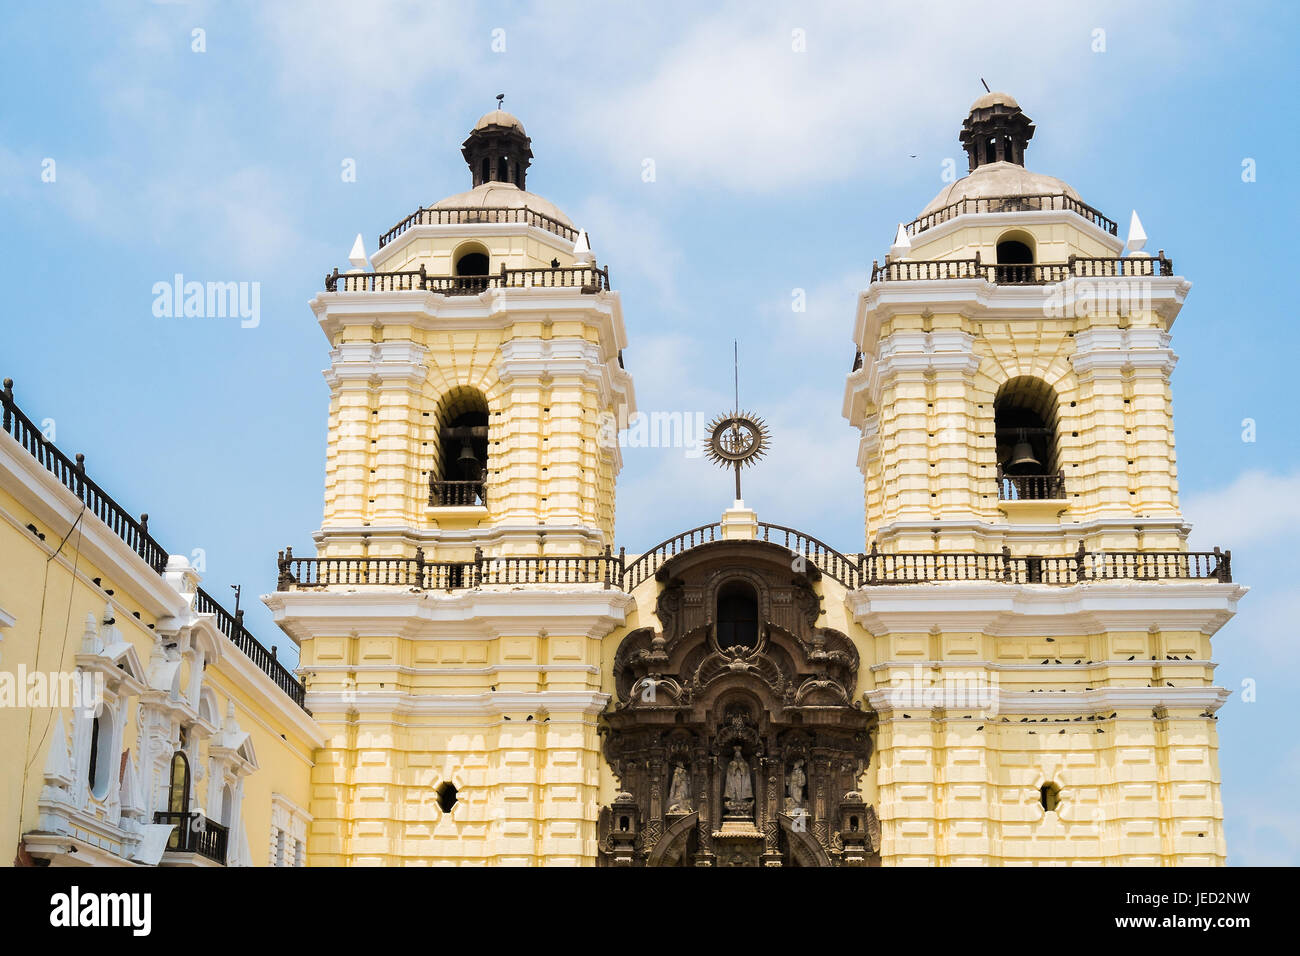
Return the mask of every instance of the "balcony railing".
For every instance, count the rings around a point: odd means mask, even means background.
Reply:
[[[34,458],[85,504],[87,509],[128,545],[160,575],[165,571],[169,552],[148,533],[148,514],[142,514],[137,522],[86,474],[83,454],[77,454],[75,463],[56,447],[17,406],[14,400],[12,379],[5,379],[0,397],[4,431],[8,433]],[[303,685],[277,661],[273,650],[269,652],[218,603],[200,589],[196,601],[196,611],[216,614],[221,630],[233,641],[299,705],[303,707],[304,695]]]
[[[608,267],[574,267],[503,269],[498,274],[478,276],[430,276],[423,265],[415,271],[340,273],[337,268],[325,278],[325,292],[368,292],[423,291],[450,295],[478,295],[489,289],[529,289],[552,288],[576,289],[587,295],[610,290]]]
[[[379,237],[378,246],[382,248],[413,226],[426,225],[497,224],[521,223],[537,227],[573,242],[577,237],[577,230],[547,215],[527,208],[507,207],[491,207],[443,209],[423,207],[407,217]]]
[[[75,463],[43,436],[42,432],[17,406],[14,400],[12,379],[4,379],[0,402],[3,407],[3,428],[41,465],[53,475],[114,533],[142,558],[157,573],[164,573],[168,557],[167,551],[148,533],[148,514],[142,514],[138,520],[133,517],[86,474],[84,455],[77,453]]]
[[[196,854],[224,866],[227,861],[228,829],[196,812],[185,812],[157,811],[154,816],[154,824],[170,824],[175,827],[165,848],[169,852]]]
[[[483,479],[472,481],[430,481],[429,507],[469,507],[486,505],[486,497],[485,493],[486,483]]]
[[[814,538],[783,526],[759,523],[759,540],[776,542],[848,588],[958,581],[982,581],[1021,584],[1071,585],[1093,581],[1122,580],[1140,581],[1197,580],[1231,583],[1231,552],[1088,552],[1081,548],[1069,556],[1012,555],[1008,549],[985,553],[894,553],[842,554]],[[385,585],[428,590],[454,590],[496,585],[598,584],[630,592],[653,576],[662,565],[677,554],[722,539],[719,523],[695,528],[667,540],[627,563],[625,550],[585,556],[486,557],[478,549],[472,562],[428,562],[422,549],[413,557],[295,558],[290,548],[279,553],[279,591],[345,586]]]
[[[1066,497],[1063,473],[1034,475],[1007,475],[999,465],[997,478],[998,482],[999,499],[1007,501],[1064,499]]]
[[[199,613],[210,613],[215,615],[218,629],[242,651],[258,668],[262,670],[297,704],[305,709],[305,686],[280,662],[275,648],[268,649],[257,640],[243,624],[243,611],[238,611],[236,615],[231,614],[202,589],[197,588],[195,610]]]
[[[1075,213],[1112,235],[1117,235],[1117,224],[1086,203],[1064,194],[1042,194],[1038,195],[966,198],[912,220],[905,228],[906,233],[912,237],[959,215],[1033,211],[1067,211]]]
[[[979,258],[936,260],[898,260],[884,263],[873,262],[870,282],[977,279],[999,284],[1036,285],[1057,283],[1072,278],[1115,278],[1168,277],[1174,275],[1173,264],[1161,251],[1157,257],[1132,256],[1128,257],[1084,257],[1072,256],[1064,263],[1008,264],[985,264]]]

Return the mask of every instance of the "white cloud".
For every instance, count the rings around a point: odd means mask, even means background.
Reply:
[[[1242,474],[1226,487],[1189,496],[1184,500],[1183,511],[1193,526],[1192,540],[1202,547],[1225,546],[1242,549],[1248,545],[1256,546],[1283,538],[1293,539],[1300,530],[1300,472],[1289,475],[1250,471]]]

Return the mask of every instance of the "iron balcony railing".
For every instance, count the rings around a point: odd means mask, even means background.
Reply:
[[[478,295],[490,289],[536,289],[551,288],[574,289],[587,294],[611,290],[608,267],[570,267],[503,269],[497,274],[477,276],[431,276],[423,265],[414,271],[340,273],[337,268],[325,278],[325,292],[375,292],[416,291],[433,292],[451,296],[464,295]]]
[[[432,225],[489,224],[505,224],[520,223],[534,226],[559,236],[571,242],[576,241],[578,230],[548,215],[523,207],[435,208],[423,207],[401,221],[379,237],[378,244],[381,249],[413,226]]]
[[[998,284],[1039,285],[1058,283],[1071,278],[1132,278],[1169,277],[1174,275],[1173,264],[1161,250],[1157,257],[1134,256],[1124,257],[1081,257],[1073,255],[1064,263],[1006,264],[983,263],[980,258],[936,260],[897,260],[884,263],[873,262],[870,282],[978,279]]]
[[[43,436],[39,428],[19,409],[14,400],[12,379],[5,379],[0,397],[4,432],[9,434],[38,462],[84,503],[86,508],[137,553],[159,575],[165,572],[169,552],[148,533],[148,513],[136,520],[86,474],[84,456],[77,453],[75,463]],[[282,688],[299,706],[303,706],[304,694],[303,685],[277,661],[273,650],[269,652],[218,603],[200,589],[195,603],[198,612],[216,614],[222,631]]]
[[[215,615],[218,629],[248,657],[258,668],[262,670],[297,704],[305,709],[305,687],[289,669],[279,662],[277,650],[273,647],[269,650],[254,637],[243,624],[243,610],[231,614],[202,589],[198,587],[195,602],[195,610],[199,613],[210,613]]]
[[[157,811],[154,816],[154,824],[170,824],[174,826],[166,847],[167,852],[196,854],[224,866],[227,862],[228,838],[228,828],[206,818],[202,813],[192,812]]]
[[[486,480],[441,481],[430,479],[429,507],[466,507],[486,505]]]
[[[1066,497],[1063,471],[1055,474],[1011,475],[1005,473],[999,465],[997,477],[999,499],[1008,501],[1029,500],[1047,500],[1062,499]]]
[[[1012,555],[1009,549],[985,553],[871,553],[846,556],[815,538],[782,526],[759,523],[760,540],[775,542],[848,588],[961,581],[983,581],[1022,584],[1072,585],[1092,581],[1123,580],[1141,581],[1196,580],[1231,583],[1231,552],[1086,552],[1082,547],[1072,555]],[[300,558],[287,549],[277,557],[279,591],[348,586],[388,585],[423,590],[455,590],[497,585],[594,585],[631,591],[653,577],[660,567],[677,554],[722,539],[719,523],[689,530],[666,540],[628,563],[625,550],[580,556],[487,557],[478,548],[470,562],[429,562],[420,548],[414,557]]]
[[[903,228],[909,236],[914,236],[960,215],[1034,211],[1072,211],[1112,235],[1117,235],[1117,224],[1094,208],[1070,196],[1061,193],[1018,196],[999,196],[962,199],[917,218]]]

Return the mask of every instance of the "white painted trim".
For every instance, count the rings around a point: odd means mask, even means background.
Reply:
[[[1078,214],[1064,209],[1053,210],[1024,210],[1012,212],[963,212],[934,226],[910,236],[912,254],[936,240],[968,227],[989,226],[997,227],[1066,225],[1086,234],[1091,238],[1111,248],[1115,255],[1120,255],[1126,242]]]
[[[1148,711],[1159,706],[1184,709],[1201,708],[1213,714],[1232,695],[1225,687],[1201,687],[1125,688],[1121,687],[1059,693],[1006,692],[999,689],[990,690],[994,702],[988,709],[964,708],[990,714],[1088,716],[1107,711],[1116,712],[1122,709]],[[928,713],[929,707],[912,704],[895,707],[896,688],[885,686],[863,693],[863,699],[877,714],[890,715],[896,712],[908,712],[919,715]],[[1063,725],[1047,723],[1054,733]],[[937,686],[933,691],[940,695],[943,689]],[[1080,727],[1088,727],[1087,722],[1080,722]]]
[[[1237,601],[1249,591],[1242,585],[1192,581],[1139,582],[1135,581],[1105,581],[1066,586],[1005,584],[989,582],[949,582],[930,584],[873,586],[846,593],[845,603],[854,620],[874,635],[932,632],[936,626],[945,632],[974,633],[996,636],[1080,636],[1100,633],[1146,631],[1153,626],[1166,630],[1194,630],[1212,637],[1235,613]]]
[[[476,694],[457,695],[374,691],[362,692],[324,692],[309,694],[309,706],[324,712],[353,711],[359,714],[395,714],[409,717],[424,716],[455,716],[502,717],[513,713],[530,712],[535,714],[535,721],[554,711],[579,713],[592,717],[604,712],[610,698],[609,694],[597,692],[542,691],[536,692],[487,692]]]
[[[416,239],[433,238],[481,239],[494,239],[519,236],[530,238],[568,257],[573,256],[574,242],[540,227],[524,222],[504,223],[480,222],[474,223],[424,224],[411,226],[375,252],[370,258],[374,269],[379,272],[400,251]]]

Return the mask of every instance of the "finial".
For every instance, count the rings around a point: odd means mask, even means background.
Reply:
[[[981,76],[980,80],[986,91],[987,92],[992,92],[986,81]]]
[[[899,222],[897,233],[889,251],[891,257],[896,259],[907,255],[911,249],[910,239],[903,224]]]
[[[354,244],[349,254],[349,261],[356,271],[365,271],[368,265],[368,258],[366,254],[362,234],[358,233],[355,239]]]
[[[496,96],[497,104],[496,108],[500,111],[503,107],[504,93],[498,93]]]
[[[1150,255],[1142,251],[1148,238],[1135,210],[1132,212],[1126,245],[1126,250],[1129,255]]]

